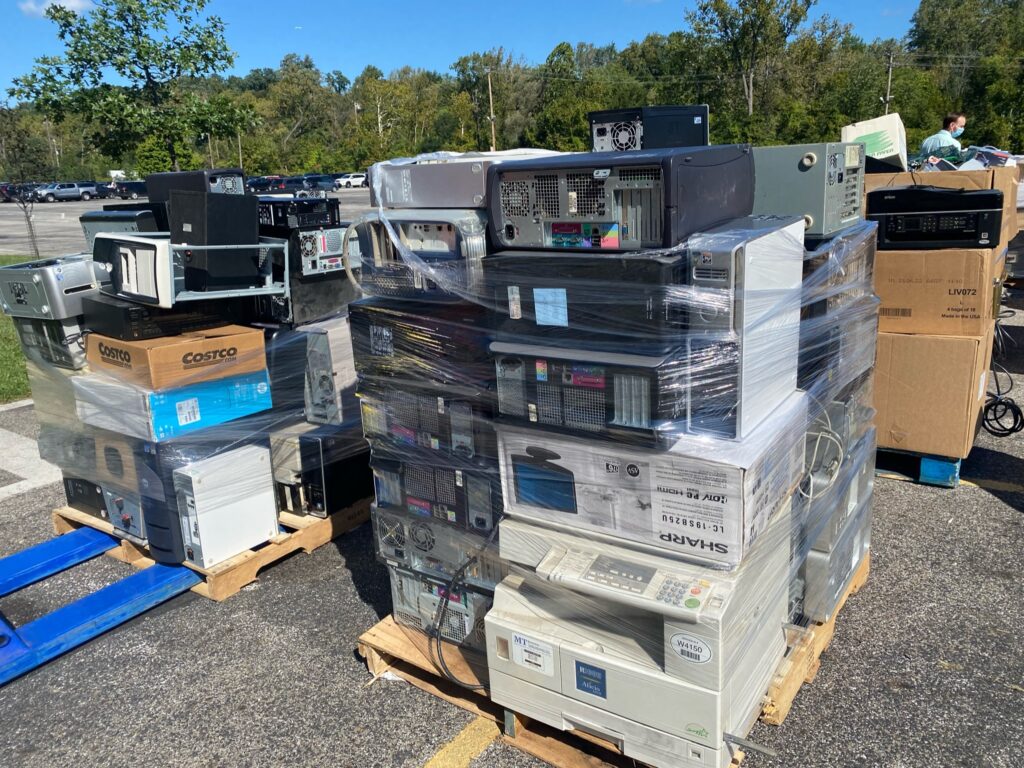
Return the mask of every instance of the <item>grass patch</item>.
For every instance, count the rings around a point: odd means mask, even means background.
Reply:
[[[13,323],[10,317],[0,314],[0,404],[28,397],[30,393],[25,361]],[[28,256],[0,255],[0,266],[29,261]]]

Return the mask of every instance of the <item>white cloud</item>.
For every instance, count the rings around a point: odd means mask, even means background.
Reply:
[[[93,5],[93,0],[22,0],[18,4],[19,9],[26,15],[40,17],[44,17],[47,8],[52,5],[60,5],[68,9],[77,13],[82,13],[92,9]]]

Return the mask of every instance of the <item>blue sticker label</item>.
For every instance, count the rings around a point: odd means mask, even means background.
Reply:
[[[537,325],[568,327],[567,298],[565,289],[533,289],[536,321]]]
[[[576,660],[575,665],[576,688],[581,691],[602,698],[607,698],[606,673],[604,669]]]

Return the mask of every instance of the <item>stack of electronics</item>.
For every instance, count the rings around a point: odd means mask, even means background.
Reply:
[[[762,171],[762,157],[747,146],[709,146],[546,156],[471,162],[392,161],[370,169],[376,213],[353,225],[360,244],[363,299],[350,306],[364,430],[371,443],[377,496],[374,518],[378,554],[390,566],[395,620],[428,634],[441,672],[451,678],[443,641],[457,642],[467,658],[483,650],[479,666],[493,702],[559,729],[584,731],[615,742],[626,755],[653,765],[726,765],[759,712],[761,700],[786,649],[786,626],[829,616],[867,551],[874,442],[870,394],[877,305],[871,282],[876,227],[860,218],[863,152],[842,145],[790,149],[795,160]],[[760,185],[803,194],[761,202]]]
[[[880,298],[876,401],[879,448],[947,458],[949,466],[968,456],[982,421],[997,436],[1013,433],[1013,409],[985,410],[988,399],[1005,393],[1006,379],[989,373],[1005,275],[1011,267],[1008,250],[1017,234],[1018,167],[994,165],[978,169],[867,175],[866,217],[878,224],[877,291]]]
[[[372,517],[377,555],[388,566],[396,621],[438,639],[477,649],[484,648],[483,617],[490,607],[494,589],[506,574],[494,544],[503,507],[495,426],[497,407],[494,365],[489,357],[489,311],[477,301],[482,289],[482,264],[488,250],[487,182],[489,168],[515,159],[554,155],[537,149],[510,152],[453,154],[441,153],[375,165],[371,170],[371,198],[378,210],[355,221],[349,233],[361,252],[360,284],[367,297],[350,306],[364,433],[370,444],[376,496]]]
[[[40,425],[39,454],[62,469],[68,505],[108,521],[119,535],[147,548],[153,560],[209,568],[278,535],[280,512],[325,516],[369,495],[371,483],[366,446],[360,431],[350,330],[345,305],[348,285],[338,252],[337,268],[326,267],[322,258],[306,272],[307,250],[300,239],[311,227],[332,224],[340,242],[338,212],[319,200],[268,203],[245,194],[240,169],[154,174],[147,179],[150,201],[84,214],[81,223],[92,252],[0,268],[0,301],[18,328]],[[315,223],[300,217],[314,209]]]

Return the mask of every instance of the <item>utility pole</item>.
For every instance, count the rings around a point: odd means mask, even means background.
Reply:
[[[491,132],[491,143],[490,148],[491,152],[496,151],[496,134],[492,87],[491,78],[491,71],[489,68],[487,71],[488,90],[489,102],[489,117]]]
[[[890,50],[888,54],[888,65],[887,84],[886,95],[884,100],[885,108],[885,114],[888,114],[891,100],[891,95],[892,77],[894,65],[894,52]]]

